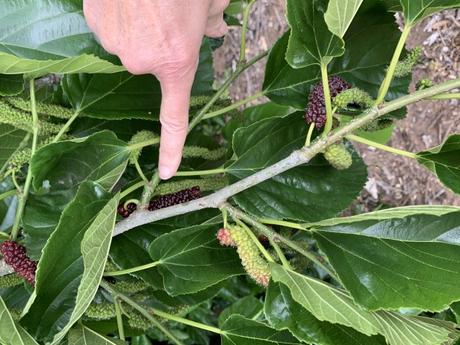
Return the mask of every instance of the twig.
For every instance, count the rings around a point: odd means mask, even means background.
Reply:
[[[356,130],[382,116],[400,108],[416,102],[450,90],[455,88],[460,87],[460,79],[455,79],[423,90],[417,91],[411,94],[392,101],[385,104],[380,108],[374,107],[369,110],[346,125],[333,131],[326,137],[317,138],[310,147],[305,147],[292,153],[286,158],[260,171],[222,189],[208,196],[186,203],[162,209],[152,212],[144,210],[135,211],[129,218],[118,223],[114,230],[114,236],[118,235],[131,229],[152,222],[192,212],[206,208],[218,208],[230,197],[286,171],[295,167],[306,163],[316,155],[332,144],[341,140],[347,135],[352,133]]]

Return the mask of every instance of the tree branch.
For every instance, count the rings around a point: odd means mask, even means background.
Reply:
[[[332,144],[343,139],[347,135],[380,117],[393,111],[416,102],[448,91],[455,88],[460,87],[460,79],[456,79],[423,90],[417,91],[411,94],[384,104],[380,107],[375,107],[368,110],[363,114],[346,125],[331,132],[328,136],[318,138],[309,146],[293,152],[286,158],[258,172],[205,197],[186,203],[154,211],[139,210],[135,212],[128,218],[118,223],[114,230],[113,237],[137,227],[145,224],[207,208],[219,208],[230,197],[297,166],[307,163],[315,156],[323,151]]]

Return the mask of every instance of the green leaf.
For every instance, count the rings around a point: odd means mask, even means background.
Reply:
[[[452,311],[455,315],[458,323],[460,324],[460,302],[455,302],[457,303],[453,303],[450,307]]]
[[[227,308],[223,310],[218,319],[219,325],[223,325],[227,319],[234,315],[240,315],[246,318],[251,319],[255,319],[262,314],[263,305],[261,301],[255,297],[250,295],[240,299],[236,302],[231,305]]]
[[[357,13],[359,8],[364,0],[329,0],[327,10],[324,16],[324,19],[328,27],[330,32],[339,37],[343,37]]]
[[[222,336],[222,345],[267,345],[271,344],[273,345],[278,344],[282,345],[295,344],[300,344],[289,332],[285,331],[280,332],[261,322],[249,319],[247,319],[240,315],[235,315],[228,318],[222,326],[224,333]]]
[[[156,78],[150,75],[135,76],[127,72],[112,74],[78,74],[65,76],[62,81],[63,90],[73,108],[83,113],[84,115],[102,119],[116,120],[125,119],[158,119],[161,101],[161,92],[160,85]],[[201,46],[200,55],[200,61],[192,91],[193,95],[211,94],[214,77],[212,54],[209,41],[205,40]]]
[[[239,258],[234,248],[221,247],[216,238],[216,233],[219,227],[214,224],[189,227],[177,230],[159,237],[153,241],[149,248],[149,252],[152,259],[158,263],[158,269],[163,277],[163,282],[165,290],[171,295],[189,294],[194,293],[216,284],[232,276],[238,275],[243,273]]]
[[[24,79],[22,75],[12,75],[0,74],[0,96],[12,96],[17,95],[23,92],[24,90]],[[2,61],[1,59],[0,57],[0,61]]]
[[[441,182],[455,193],[460,194],[460,134],[455,134],[450,136],[443,144],[417,154],[417,160],[431,171],[436,174]]]
[[[460,1],[456,0],[400,0],[403,10],[404,16],[407,22],[412,25],[415,23],[432,14],[439,11],[450,8],[459,7],[460,5]]]
[[[288,330],[300,340],[310,344],[323,345],[334,345],[338,344],[345,345],[382,345],[387,344],[382,336],[375,336],[369,337],[349,327],[318,320],[293,299],[288,288],[285,285],[270,283],[265,300],[264,308],[265,316],[273,328],[280,330]]]
[[[38,266],[36,280],[36,287],[31,306],[22,320],[23,325],[38,339],[56,342],[63,337],[76,321],[81,317],[97,291],[102,275],[111,240],[111,236],[115,221],[118,202],[118,196],[113,198],[98,184],[91,182],[82,183],[74,200],[67,206],[62,215],[59,224],[47,242]],[[50,304],[56,307],[49,308]]]
[[[20,326],[15,323],[2,298],[0,296],[0,342],[5,345],[38,345],[36,341],[24,330]]]
[[[13,74],[22,74],[26,73],[39,76],[51,73],[76,73],[80,72],[97,73],[114,73],[124,69],[106,60],[116,61],[99,46],[86,24],[83,14],[81,1],[65,0],[37,0],[13,1],[3,0],[0,3],[2,10],[2,19],[0,25],[0,73]]]
[[[315,221],[334,216],[348,206],[358,195],[362,189],[367,178],[367,170],[361,159],[354,153],[354,163],[349,169],[341,171],[335,169],[320,155],[315,158],[308,164],[290,170],[234,196],[233,199],[246,211],[257,216],[279,219],[287,218],[306,221]],[[304,144],[307,128],[301,114],[296,113],[284,118],[274,118],[263,120],[245,128],[241,128],[236,131],[233,138],[233,147],[237,160],[227,168],[229,173],[235,180],[244,178],[288,156],[293,150],[301,148]]]
[[[87,137],[59,142],[45,146],[38,151],[32,159],[31,168],[34,178],[33,184],[39,190],[31,191],[25,211],[23,222],[25,237],[25,243],[29,254],[35,259],[39,258],[43,247],[52,231],[56,228],[61,212],[74,197],[78,187],[83,181],[91,180],[101,184],[106,189],[110,190],[118,181],[125,169],[130,152],[126,144],[122,141],[118,140],[114,134],[106,130]]]
[[[439,216],[427,215],[414,215],[398,219],[368,220],[322,228],[314,234],[321,249],[325,252],[344,285],[352,295],[356,302],[371,310],[384,309],[413,308],[424,310],[440,311],[449,306],[452,302],[460,300],[460,238],[459,233],[460,211]]]
[[[291,32],[286,58],[289,64],[295,68],[303,68],[315,64],[327,64],[335,57],[342,55],[344,52],[344,42],[340,37],[333,34],[329,29],[324,18],[328,1],[324,0],[298,1],[296,0],[287,0],[287,17]]]
[[[333,287],[322,281],[285,269],[278,265],[272,265],[272,278],[274,282],[279,282],[288,287],[294,300],[319,320],[350,327],[368,336],[380,334],[385,337],[389,345],[442,345],[448,340],[450,335],[454,330],[449,330],[443,327],[424,321],[424,319],[400,315],[395,313],[385,311],[371,312],[365,310],[356,305],[351,298],[343,291]]]
[[[417,205],[415,206],[407,206],[385,209],[353,216],[327,219],[317,222],[304,224],[309,227],[325,227],[344,224],[353,223],[360,221],[373,220],[385,220],[397,218],[402,218],[413,215],[430,215],[439,216],[450,213],[460,211],[460,207],[445,205]]]
[[[68,337],[68,345],[114,345],[125,344],[125,342],[119,340],[109,339],[99,334],[84,325],[80,325],[70,331]]]
[[[401,33],[395,24],[393,15],[386,12],[384,7],[378,6],[366,6],[366,1],[364,3],[344,37],[347,43],[344,55],[333,60],[329,67],[330,75],[340,75],[354,86],[364,89],[375,98],[378,93],[381,83],[385,75],[388,64],[391,59]],[[300,109],[305,109],[311,86],[319,81],[319,70],[312,66],[300,69],[292,69],[284,58],[288,48],[289,33],[286,33],[274,46],[270,53],[266,68],[263,88],[270,99],[277,103],[294,107]],[[409,78],[397,78],[393,83],[388,96],[389,100],[407,93]]]
[[[0,168],[4,166],[8,161],[13,153],[15,153],[18,148],[25,138],[27,134],[27,132],[21,130],[9,125],[5,124],[0,124]]]

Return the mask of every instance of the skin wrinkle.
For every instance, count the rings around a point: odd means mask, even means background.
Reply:
[[[179,166],[187,132],[190,95],[199,59],[200,46],[204,35],[219,37],[226,33],[227,27],[223,19],[223,12],[230,0],[139,0],[135,1],[117,0],[84,0],[84,12],[89,26],[99,39],[104,48],[108,51],[119,56],[126,69],[133,74],[154,74],[160,82],[163,95],[160,116],[162,131],[160,147],[159,174],[162,179],[168,179],[175,174]]]

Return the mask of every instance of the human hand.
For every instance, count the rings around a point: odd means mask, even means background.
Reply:
[[[223,12],[229,4],[229,0],[93,0],[84,0],[84,14],[89,26],[99,39],[104,48],[110,53],[118,55],[126,69],[133,74],[153,74],[160,81],[162,93],[162,101],[160,113],[160,121],[162,125],[159,164],[159,174],[162,179],[168,179],[176,173],[180,163],[188,126],[188,114],[191,90],[198,64],[200,47],[204,35],[212,37],[220,37],[226,34],[227,26],[223,19]]]

